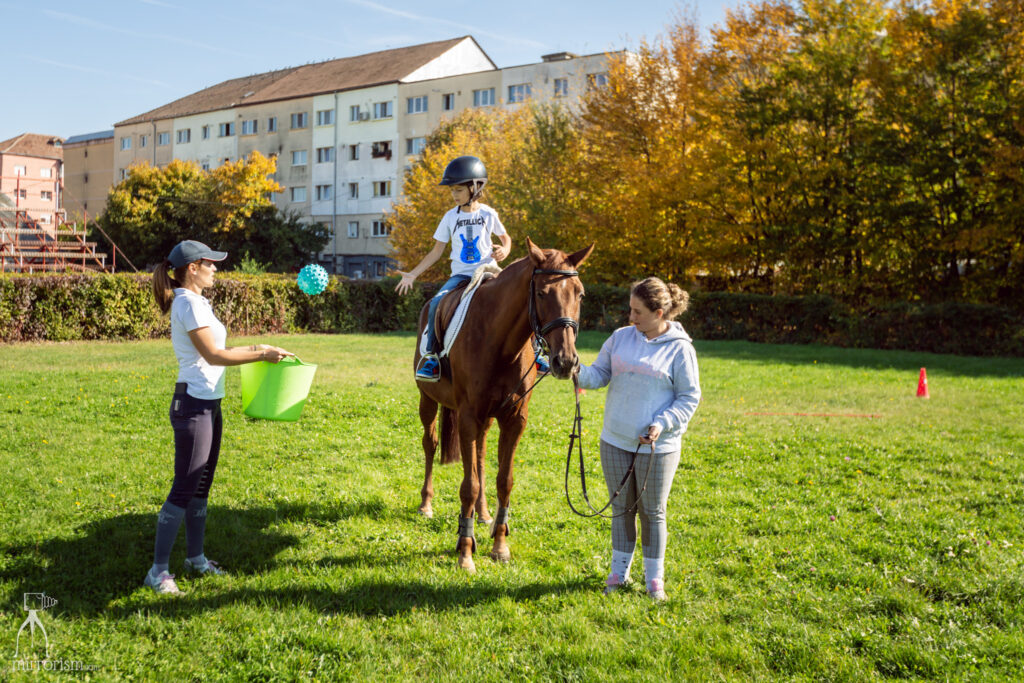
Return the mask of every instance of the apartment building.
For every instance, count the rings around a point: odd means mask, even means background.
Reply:
[[[64,178],[63,207],[67,213],[69,220],[76,221],[95,218],[105,211],[108,192],[113,184],[114,150],[114,130],[71,136],[63,142],[64,166]]]
[[[63,138],[26,133],[0,142],[0,192],[10,199],[17,212],[43,227],[56,225],[61,205],[61,194],[63,166]]]
[[[194,160],[207,170],[257,151],[278,158],[277,180],[284,190],[272,198],[280,208],[292,210],[331,227],[331,240],[320,257],[327,270],[357,278],[381,277],[394,265],[384,215],[400,195],[404,171],[422,150],[426,137],[442,120],[470,107],[519,106],[528,100],[559,101],[575,107],[581,93],[604,78],[607,56],[603,54],[580,57],[566,53],[545,56],[541,63],[498,69],[471,36],[298,67],[227,81],[114,125],[114,182],[124,178],[134,163],[166,164],[172,159]]]

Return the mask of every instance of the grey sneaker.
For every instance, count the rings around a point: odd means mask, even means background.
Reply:
[[[667,596],[664,590],[663,580],[659,579],[653,579],[648,582],[648,588],[647,586],[648,595],[654,602],[662,602],[667,600]]]
[[[155,577],[148,571],[144,581],[145,585],[151,588],[158,594],[181,594],[174,580],[175,576],[163,570],[159,575]]]
[[[191,573],[203,575],[226,575],[226,572],[220,568],[218,563],[208,559],[204,565],[197,565],[187,558],[184,560],[184,568],[187,573]]]

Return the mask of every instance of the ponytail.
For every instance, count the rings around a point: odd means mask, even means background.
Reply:
[[[174,277],[170,274],[171,265],[168,260],[165,260],[158,265],[154,271],[152,283],[155,300],[162,313],[165,314],[170,310],[171,304],[174,297],[174,289],[181,286],[178,279]]]

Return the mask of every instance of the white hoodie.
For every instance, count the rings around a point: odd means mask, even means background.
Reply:
[[[651,340],[632,326],[617,329],[604,343],[595,362],[590,366],[580,365],[579,383],[582,388],[595,389],[609,385],[605,406],[602,440],[623,450],[634,451],[650,425],[658,424],[662,431],[655,444],[655,453],[668,453],[681,450],[681,438],[698,406],[701,394],[696,356],[692,341],[679,322],[671,321],[669,331]]]

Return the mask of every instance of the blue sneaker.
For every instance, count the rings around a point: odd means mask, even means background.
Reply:
[[[434,354],[427,354],[421,359],[421,363],[415,374],[416,381],[433,382],[438,382],[440,378],[440,365],[438,357]]]
[[[542,374],[546,374],[550,372],[550,365],[548,360],[545,355],[541,354],[536,357],[535,364],[538,372]]]

